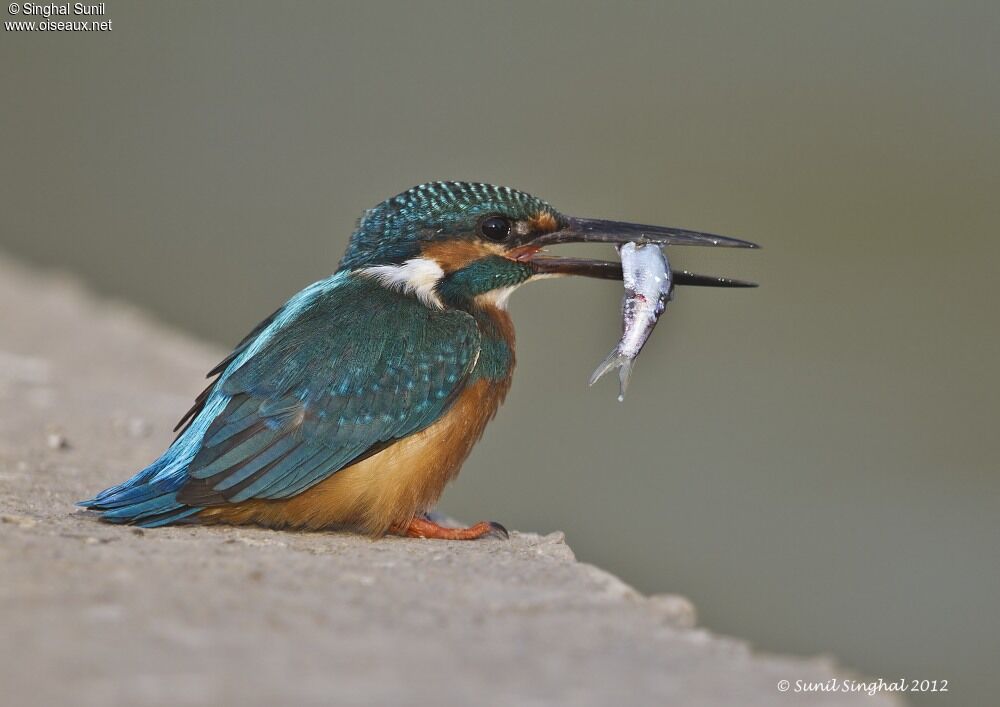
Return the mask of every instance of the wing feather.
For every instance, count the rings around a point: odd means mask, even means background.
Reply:
[[[188,468],[188,478],[177,497],[185,504],[207,506],[260,498],[278,499],[293,496],[350,464],[432,424],[446,410],[461,391],[478,357],[481,335],[473,317],[461,311],[428,309],[412,297],[391,291],[372,282],[353,278],[321,295],[262,342],[243,342],[243,350],[253,345],[256,350],[233,370],[223,370],[215,391],[230,397],[224,408],[209,425]]]

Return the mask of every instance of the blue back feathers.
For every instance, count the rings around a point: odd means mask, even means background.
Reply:
[[[297,294],[232,360],[207,392],[188,426],[159,459],[124,483],[81,504],[103,512],[105,520],[153,526],[176,522],[206,507],[252,499],[280,499],[296,495],[345,466],[433,423],[473,377],[502,372],[488,368],[472,373],[481,351],[481,331],[475,319],[463,310],[429,310],[415,298],[384,288],[368,278],[340,273]]]

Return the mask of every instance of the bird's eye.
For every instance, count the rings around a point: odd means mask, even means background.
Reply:
[[[484,219],[480,225],[480,231],[483,237],[494,242],[501,242],[507,239],[511,231],[511,226],[510,221],[502,217],[496,216]]]

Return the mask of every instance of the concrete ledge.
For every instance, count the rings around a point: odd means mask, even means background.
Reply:
[[[577,560],[561,536],[513,532],[511,540],[449,543],[389,538],[376,542],[348,534],[275,532],[260,529],[174,528],[147,531],[103,525],[75,509],[72,502],[127,476],[153,458],[171,438],[169,429],[199,390],[203,375],[223,354],[159,327],[131,309],[98,301],[68,281],[33,273],[0,259],[0,685],[11,705],[362,705],[773,705],[893,704],[889,697],[838,693],[780,694],[778,680],[818,682],[844,676],[827,658],[810,660],[754,654],[744,643],[695,628],[694,607],[681,596],[642,596],[614,576]]]

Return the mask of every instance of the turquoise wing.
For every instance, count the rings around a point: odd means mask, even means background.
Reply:
[[[225,405],[207,427],[176,499],[182,503],[201,507],[258,499],[278,499],[292,497],[347,466],[429,426],[445,412],[463,388],[480,352],[480,333],[473,317],[461,311],[429,309],[416,300],[359,278],[352,278],[321,294],[272,333],[261,331],[266,340],[241,344],[247,355],[233,360],[205,398],[224,393]]]

